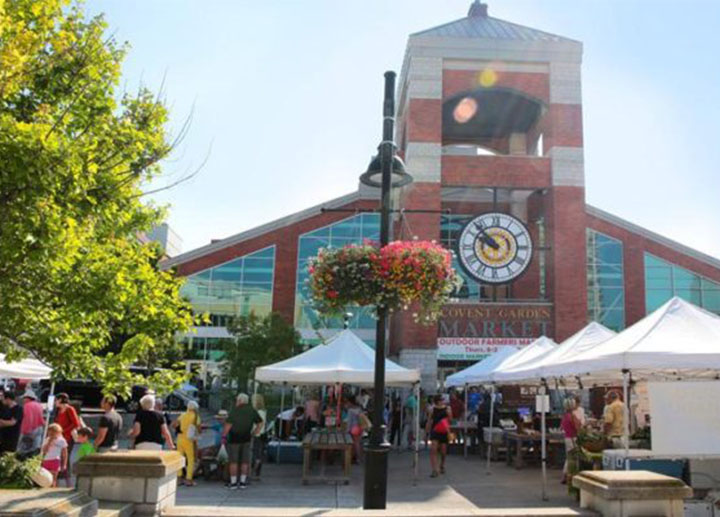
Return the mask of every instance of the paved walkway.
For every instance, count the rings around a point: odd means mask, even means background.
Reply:
[[[467,459],[455,455],[448,457],[447,474],[437,478],[431,478],[427,452],[420,453],[420,475],[417,485],[413,484],[412,465],[412,454],[391,452],[388,493],[388,512],[371,512],[380,515],[411,515],[415,517],[434,515],[458,516],[463,515],[569,516],[586,514],[578,510],[575,501],[568,496],[566,487],[560,484],[561,473],[554,469],[548,471],[548,501],[542,501],[540,469],[534,466],[518,471],[501,463],[492,463],[492,475],[485,474],[485,462],[475,455]],[[167,514],[173,516],[218,517],[234,515],[282,516],[334,516],[357,515],[362,506],[363,467],[353,466],[353,480],[348,486],[317,483],[305,486],[301,485],[301,465],[280,465],[268,464],[263,467],[263,481],[255,482],[245,490],[229,491],[218,482],[209,483],[200,481],[196,487],[179,487],[177,495],[177,506]]]

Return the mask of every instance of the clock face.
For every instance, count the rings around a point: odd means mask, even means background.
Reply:
[[[462,229],[458,242],[457,252],[460,263],[469,275],[481,282],[491,284],[500,284],[510,282],[522,274],[528,267],[532,257],[532,242],[530,234],[524,224],[516,218],[508,214],[497,212],[493,212],[480,215],[474,218]]]

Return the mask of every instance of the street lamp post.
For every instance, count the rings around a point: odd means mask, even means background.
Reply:
[[[388,311],[387,307],[379,306],[377,312],[374,382],[374,398],[372,422],[369,444],[366,448],[363,509],[385,509],[387,496],[388,453],[391,445],[385,440],[385,428],[383,415],[385,383],[385,357]],[[405,172],[403,162],[396,154],[396,146],[394,142],[395,108],[395,72],[389,71],[384,74],[385,80],[383,115],[383,139],[379,146],[379,153],[371,162],[367,172],[362,175],[360,179],[364,184],[381,188],[380,221],[380,247],[389,244],[391,204],[391,188],[409,184],[413,179]],[[371,178],[381,173],[380,183]]]

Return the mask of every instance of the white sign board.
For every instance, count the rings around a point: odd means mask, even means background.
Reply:
[[[652,382],[648,384],[652,433],[652,451],[664,455],[677,455],[720,454],[720,391],[720,382],[711,381],[701,382]]]
[[[550,399],[549,395],[536,395],[536,412],[541,413],[550,413]]]
[[[441,360],[468,360],[476,361],[496,352],[507,346],[517,347],[532,343],[536,338],[495,338],[481,337],[477,338],[455,337],[442,337],[437,340],[438,345],[437,358]]]

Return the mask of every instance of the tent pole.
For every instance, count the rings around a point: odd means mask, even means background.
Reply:
[[[494,437],[493,428],[494,409],[495,393],[495,387],[494,383],[491,387],[490,402],[489,434],[489,439],[487,447],[486,474],[490,476],[490,466],[492,447],[493,435]]]
[[[626,369],[623,372],[623,397],[624,407],[623,438],[625,453],[625,470],[630,470],[629,453],[629,441],[630,431],[629,433],[630,425],[629,405],[628,392],[630,371]]]
[[[47,415],[44,426],[42,442],[44,443],[45,439],[47,435],[47,431],[50,423],[50,419],[52,412],[52,408],[50,405],[51,398],[54,402],[55,384],[54,379],[51,383],[50,391],[49,392],[46,407],[47,405]]]
[[[540,393],[541,425],[541,454],[542,476],[542,501],[548,501],[547,492],[547,469],[546,465],[547,461],[546,425],[545,399],[547,388],[547,384],[543,378],[543,384],[540,388]]]
[[[278,441],[276,455],[276,464],[279,465],[281,444],[282,440],[282,434],[284,430],[284,422],[282,418],[282,414],[284,411],[285,389],[285,382],[283,382],[281,390],[281,399],[280,420],[280,429],[278,433]]]
[[[417,485],[419,474],[419,448],[420,418],[420,386],[419,382],[415,384],[414,389],[416,402],[414,410],[414,427],[415,431],[414,442],[414,485]]]
[[[468,453],[467,446],[468,434],[468,384],[466,383],[464,387],[464,414],[463,437],[463,444],[464,456],[467,460]]]

